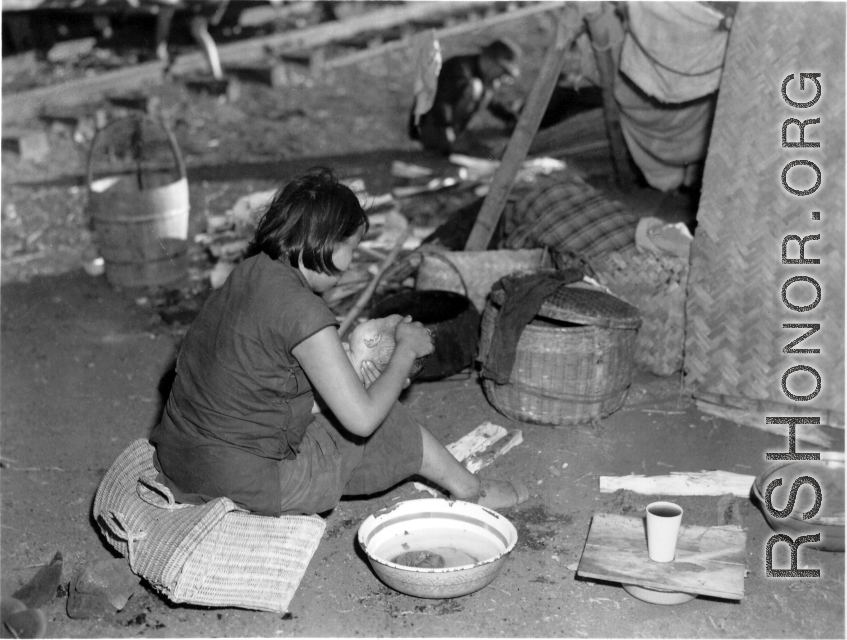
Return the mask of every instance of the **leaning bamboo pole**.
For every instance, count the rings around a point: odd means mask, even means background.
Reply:
[[[518,172],[533,141],[563,66],[565,53],[583,28],[582,19],[583,10],[568,4],[559,14],[554,39],[548,50],[537,78],[529,95],[516,127],[505,150],[502,160],[495,173],[489,190],[465,247],[466,251],[477,251],[487,249]]]

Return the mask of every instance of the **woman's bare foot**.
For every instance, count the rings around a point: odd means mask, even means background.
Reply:
[[[491,479],[481,479],[478,497],[465,500],[493,510],[504,510],[515,506],[526,501],[529,497],[528,489],[523,483]]]

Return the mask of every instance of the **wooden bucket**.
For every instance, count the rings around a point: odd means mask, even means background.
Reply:
[[[101,255],[104,259],[106,276],[111,285],[128,288],[173,285],[186,277],[187,270],[188,228],[190,206],[188,184],[183,160],[173,135],[164,123],[160,122],[175,168],[144,167],[139,153],[140,133],[130,146],[117,139],[116,131],[132,131],[134,121],[137,131],[151,124],[152,119],[142,116],[133,116],[116,122],[100,130],[92,143],[88,166],[88,210]],[[111,152],[131,146],[137,163],[136,171],[94,178],[95,155],[107,148]]]

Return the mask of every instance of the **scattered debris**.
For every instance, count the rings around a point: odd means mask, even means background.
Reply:
[[[403,186],[395,187],[392,191],[392,195],[397,198],[406,198],[423,194],[426,194],[456,186],[463,183],[467,186],[475,186],[475,184],[464,181],[459,177],[448,176],[433,178],[424,185],[410,186]]]
[[[268,62],[246,63],[242,63],[237,65],[227,66],[226,72],[238,78],[263,84],[275,88],[287,86],[294,83],[289,79],[289,71],[286,65],[280,62],[266,61]]]
[[[412,179],[431,176],[433,172],[430,168],[399,161],[392,162],[391,172],[393,176]]]
[[[433,488],[420,482],[415,481],[417,482],[413,482],[413,486],[417,491],[421,491],[429,493],[433,498],[438,498],[442,495]]]
[[[42,638],[46,635],[47,625],[46,616],[40,608],[30,609],[22,602],[13,597],[7,597],[0,600],[0,637],[7,638]]]
[[[508,434],[507,430],[503,427],[487,421],[480,425],[472,431],[453,443],[446,446],[449,452],[459,461],[463,462],[474,454],[481,453]]]
[[[50,153],[50,143],[46,132],[39,130],[22,130],[18,131],[4,131],[2,142],[2,146],[4,150],[10,150],[18,154],[22,160],[39,163],[46,159]]]
[[[718,526],[732,525],[740,528],[743,526],[739,502],[732,494],[725,494],[720,497],[717,504]]]
[[[391,250],[397,243],[401,237],[410,235],[410,225],[407,219],[397,209],[392,209],[386,213],[375,213],[368,216],[371,227],[369,235],[379,234],[373,239],[363,239],[359,246],[373,250]],[[403,249],[407,248],[404,241]]]
[[[157,97],[141,91],[135,91],[133,92],[115,94],[108,97],[108,101],[115,106],[131,110],[140,111],[152,116],[159,109],[160,99]]]
[[[463,179],[473,182],[490,182],[493,178],[495,172],[500,165],[500,161],[491,160],[452,153],[449,157],[450,162],[461,167],[460,175]],[[544,157],[526,159],[522,162],[515,179],[516,182],[532,182],[540,175],[548,175],[552,173],[567,170],[567,165],[564,161],[554,158]]]
[[[383,261],[380,264],[372,279],[358,298],[353,306],[347,313],[341,322],[338,330],[339,334],[343,338],[354,323],[362,313],[376,290],[378,284],[385,272],[397,259],[405,241],[409,234],[408,228],[397,240],[394,246]]]
[[[47,60],[54,64],[72,62],[92,52],[96,43],[96,38],[92,37],[84,38],[59,42],[53,45],[47,53]]]
[[[211,96],[222,98],[229,102],[235,102],[240,98],[241,90],[240,82],[235,77],[224,77],[218,78],[213,76],[197,74],[183,77],[182,80],[188,88],[196,92],[207,94]]]
[[[61,581],[63,565],[62,553],[57,551],[52,560],[38,571],[29,582],[15,592],[12,597],[20,601],[30,609],[40,608],[51,602],[54,598]]]
[[[82,267],[86,274],[92,277],[97,277],[105,275],[105,260],[101,257],[94,257],[96,258],[82,260]]]
[[[140,581],[139,577],[132,573],[126,560],[121,558],[99,561],[85,567],[71,586],[67,608],[69,618],[80,619],[110,616],[124,608]]]

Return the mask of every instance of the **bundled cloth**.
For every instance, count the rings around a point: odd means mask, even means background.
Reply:
[[[504,302],[498,315],[487,356],[482,364],[482,376],[493,380],[499,384],[505,384],[509,382],[516,355],[517,344],[526,325],[537,315],[545,300],[562,286],[582,280],[583,276],[582,272],[577,270],[556,271],[552,270],[544,270],[533,273],[513,275],[502,278],[494,285],[493,290],[502,289],[505,294]]]
[[[719,87],[728,38],[724,14],[699,2],[627,2],[628,29],[621,54],[620,70],[648,95],[664,103],[682,103],[697,99],[716,91]]]
[[[416,127],[419,123],[420,117],[432,109],[437,89],[437,84],[442,64],[442,56],[439,42],[434,35],[434,31],[428,30],[416,36],[414,42],[415,78],[413,91],[415,99],[413,110],[413,122]]]
[[[507,209],[504,221],[505,248],[518,249],[545,246],[559,254],[577,254],[589,260],[609,252],[618,250],[634,245],[638,218],[626,210],[619,202],[608,199],[599,191],[571,172],[558,172],[541,178],[518,199],[514,206]]]
[[[722,13],[699,2],[628,2],[627,6],[628,26],[620,54],[620,74],[615,78],[614,95],[619,106],[623,135],[634,160],[651,186],[663,191],[695,183],[705,159],[728,38],[726,18]]]
[[[623,135],[633,159],[651,186],[662,191],[670,191],[683,185],[690,186],[696,183],[705,161],[717,98],[716,93],[682,104],[663,104],[649,97],[625,78],[619,75],[614,82],[614,96],[620,108],[620,118]]]

